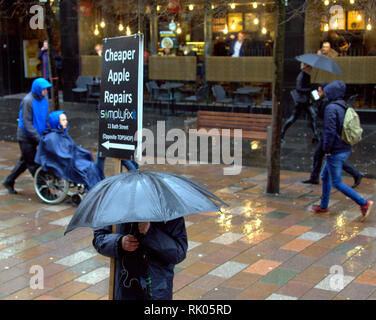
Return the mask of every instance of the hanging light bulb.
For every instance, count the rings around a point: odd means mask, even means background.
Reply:
[[[194,5],[192,4],[191,3],[188,7],[190,11],[193,11],[194,9]]]
[[[226,23],[225,28],[223,31],[224,34],[228,34],[228,27]]]
[[[337,18],[333,25],[334,29],[337,29],[338,27],[338,20]]]
[[[122,23],[120,23],[118,27],[119,31],[123,31],[124,29],[124,27]]]
[[[367,24],[366,28],[368,31],[372,30],[372,26],[370,22],[370,20],[368,20],[368,24]]]
[[[329,31],[329,24],[325,24],[324,29],[325,32]]]
[[[257,25],[259,24],[259,19],[257,18],[256,17],[253,21],[254,24]]]
[[[236,29],[236,25],[234,20],[233,19],[231,26],[231,30],[235,30]]]
[[[211,6],[211,9],[215,9],[215,5],[213,3]]]
[[[325,0],[324,2],[325,6],[328,6],[329,4],[329,0]]]
[[[126,30],[126,35],[130,36],[131,34],[131,30],[129,26],[130,25],[127,25]]]
[[[230,5],[231,9],[235,9],[236,6],[235,3],[231,3]]]
[[[355,2],[355,0],[350,0],[350,4],[354,4]]]
[[[104,20],[103,17],[100,23],[100,27],[102,28],[105,28],[106,25]]]
[[[156,11],[160,11],[161,7],[160,5],[157,5],[156,9],[158,10]]]
[[[360,13],[358,13],[357,17],[357,21],[361,21],[362,19],[362,17]]]
[[[253,6],[253,7],[255,10],[258,6],[257,2],[254,2],[252,6]]]
[[[180,23],[178,23],[178,28],[177,26],[176,32],[177,34],[181,34],[182,32],[182,30],[180,26]]]
[[[266,34],[267,33],[267,29],[264,27],[263,27],[261,32],[263,33],[261,34]]]
[[[95,36],[99,35],[98,25],[96,24],[95,26],[94,35],[97,35]]]

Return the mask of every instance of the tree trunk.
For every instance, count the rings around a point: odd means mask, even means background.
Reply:
[[[284,52],[285,30],[285,0],[275,0],[276,8],[276,21],[274,45],[273,51],[274,67],[274,75],[272,89],[272,124],[269,145],[270,150],[268,150],[267,157],[267,167],[268,171],[266,192],[273,194],[279,193],[280,177],[280,154],[281,138],[282,116],[282,104],[283,74]]]
[[[58,78],[56,66],[55,55],[55,51],[56,53],[53,34],[53,27],[55,22],[54,15],[51,8],[49,0],[45,4],[45,13],[46,29],[48,44],[48,50],[50,77],[50,81],[52,85],[51,91],[52,101],[53,110],[59,110],[58,82]]]

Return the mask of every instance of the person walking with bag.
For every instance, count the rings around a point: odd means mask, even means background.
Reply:
[[[326,96],[329,102],[325,109],[324,116],[323,149],[326,159],[321,175],[323,184],[322,191],[321,202],[319,206],[313,206],[312,211],[319,213],[329,212],[328,207],[330,198],[330,194],[332,185],[338,190],[357,203],[360,207],[362,216],[361,220],[364,221],[369,215],[372,209],[373,201],[367,200],[362,197],[351,188],[343,183],[341,178],[343,164],[349,156],[351,151],[351,144],[344,142],[348,137],[343,131],[348,129],[345,117],[349,111],[352,114],[353,110],[347,110],[345,101],[343,100],[345,95],[346,87],[345,83],[337,80],[329,84],[320,93],[321,98]]]
[[[325,156],[323,149],[323,137],[320,137],[319,143],[316,147],[313,157],[313,164],[311,172],[310,178],[302,181],[302,183],[309,184],[319,184],[319,178],[323,160],[324,160]],[[356,188],[364,177],[365,175],[347,162],[343,162],[343,170],[353,177],[354,181],[352,188]],[[329,103],[326,98],[318,100],[320,107],[318,108],[319,112],[318,113],[320,118],[323,118],[323,114],[326,106]],[[319,87],[318,88],[319,95],[323,96],[322,89],[326,84]]]

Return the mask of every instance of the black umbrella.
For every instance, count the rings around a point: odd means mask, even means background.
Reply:
[[[168,221],[194,213],[219,211],[221,206],[228,205],[210,192],[196,183],[182,176],[167,173],[147,171],[135,170],[109,177],[96,184],[87,194],[76,210],[66,230],[65,234],[79,227],[86,227],[97,228],[129,222],[155,222]]]
[[[309,65],[315,68],[321,69],[334,74],[343,75],[343,73],[339,66],[331,59],[323,55],[313,54],[305,54],[295,57],[295,59],[299,61]]]

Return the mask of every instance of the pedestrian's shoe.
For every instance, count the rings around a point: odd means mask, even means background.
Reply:
[[[361,181],[365,176],[365,174],[364,173],[360,173],[359,175],[354,178],[354,185],[353,183],[352,188],[356,188],[361,182]]]
[[[328,209],[324,209],[320,207],[322,206],[312,206],[312,211],[316,213],[329,213],[329,210]]]
[[[307,184],[313,184],[318,185],[319,183],[319,181],[311,178],[307,180],[303,180],[302,183]]]
[[[5,180],[2,183],[5,188],[7,189],[9,194],[17,194],[16,190],[14,188],[14,184],[11,184]]]
[[[367,201],[366,205],[362,206],[361,207],[362,216],[361,220],[362,222],[366,220],[366,219],[369,215],[372,209],[374,202],[370,200],[367,200]]]

